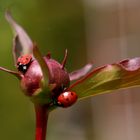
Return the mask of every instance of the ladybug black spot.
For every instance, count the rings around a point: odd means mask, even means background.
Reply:
[[[72,91],[71,93],[72,97],[74,95]]]
[[[69,101],[69,98],[66,98],[66,101]]]

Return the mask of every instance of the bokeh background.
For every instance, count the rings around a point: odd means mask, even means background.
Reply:
[[[34,41],[36,41],[43,55],[50,51],[53,57],[54,58],[61,62],[62,61],[65,49],[67,48],[69,53],[67,66],[68,72],[81,67],[88,62],[93,61],[95,67],[114,62],[127,58],[131,58],[140,56],[140,0],[66,0],[26,0],[22,1],[18,0],[0,0],[0,65],[8,68],[14,70],[14,66],[12,58],[12,42],[13,36],[10,28],[4,17],[5,8],[10,8],[15,18],[20,25],[22,25]],[[50,114],[48,127],[48,140],[58,140],[56,139],[66,140],[140,140],[140,131],[140,87],[127,90],[114,92],[111,94],[98,96],[78,102],[72,107],[68,109],[58,109]],[[28,98],[24,96],[20,89],[18,80],[14,77],[4,72],[0,72],[0,140],[33,140],[34,138],[35,121],[33,105]]]

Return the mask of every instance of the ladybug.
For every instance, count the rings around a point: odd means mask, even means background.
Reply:
[[[28,54],[20,56],[17,60],[17,67],[20,72],[24,73],[28,70],[27,69],[32,61],[32,56]]]
[[[66,91],[62,93],[58,96],[57,101],[58,106],[64,107],[64,108],[68,107],[72,105],[76,102],[78,97],[76,93],[72,91]]]

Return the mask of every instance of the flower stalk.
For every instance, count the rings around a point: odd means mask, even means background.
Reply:
[[[47,126],[48,116],[49,112],[48,114],[48,108],[46,106],[36,105],[35,106],[36,121],[36,129],[35,134],[36,132],[35,136],[35,140],[46,140],[46,136]]]

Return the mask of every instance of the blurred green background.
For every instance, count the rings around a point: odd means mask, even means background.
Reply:
[[[68,72],[81,67],[88,62],[93,61],[95,66],[103,65],[124,59],[128,57],[133,57],[140,56],[140,18],[139,14],[140,10],[140,2],[137,0],[132,1],[130,0],[73,0],[69,1],[63,0],[26,0],[22,1],[16,0],[0,0],[0,66],[15,70],[12,57],[12,42],[13,36],[10,27],[4,17],[5,8],[10,8],[14,17],[19,24],[23,26],[33,40],[36,41],[43,55],[47,54],[47,52],[51,52],[53,57],[54,58],[61,62],[63,58],[65,49],[68,48],[68,61],[67,66]],[[48,140],[54,140],[58,139],[65,140],[130,140],[136,140],[140,139],[139,129],[140,101],[139,88],[119,92],[113,94],[97,96],[78,103],[74,106],[68,109],[59,109],[55,111],[50,115],[47,134]],[[1,97],[0,100],[0,140],[33,140],[34,138],[35,121],[33,105],[28,98],[24,96],[20,89],[20,84],[16,78],[4,72],[0,72]]]

